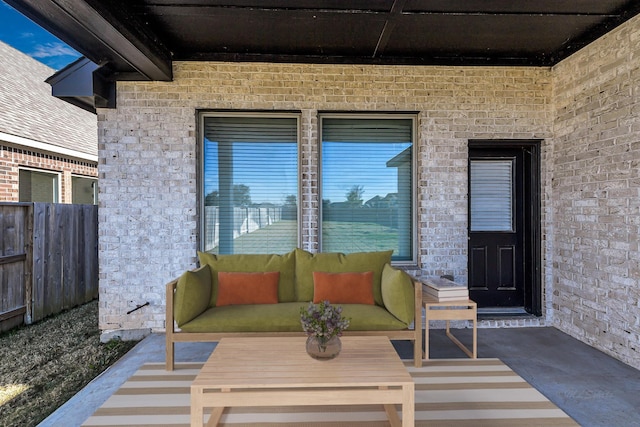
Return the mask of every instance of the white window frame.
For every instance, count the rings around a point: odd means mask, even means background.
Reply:
[[[19,170],[18,175],[18,184],[20,188],[20,181],[19,177],[20,171],[27,171],[40,173],[50,175],[54,175],[56,178],[56,183],[55,190],[54,199],[53,203],[61,203],[60,201],[62,189],[62,173],[58,171],[28,167],[23,167],[21,166],[17,169]]]

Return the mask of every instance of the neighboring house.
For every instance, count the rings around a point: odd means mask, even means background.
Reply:
[[[95,114],[80,109],[51,95],[51,86],[45,81],[56,71],[0,41],[0,201],[19,202],[36,201],[40,202],[97,204],[97,168],[98,160],[97,123]]]
[[[640,17],[634,9],[623,24],[583,45],[568,40],[577,22],[589,29],[601,13],[513,13],[523,2],[510,2],[508,11],[468,14],[461,25],[450,24],[463,13],[399,13],[396,8],[420,8],[420,2],[394,2],[392,11],[355,10],[361,2],[347,2],[353,8],[344,11],[271,8],[162,5],[145,1],[123,13],[123,3],[103,14],[107,4],[74,0],[63,11],[60,2],[13,0],[36,17],[43,7],[39,22],[96,62],[109,58],[96,80],[111,72],[117,91],[117,106],[98,109],[100,156],[100,328],[106,333],[164,331],[165,283],[196,265],[196,250],[203,250],[208,224],[216,229],[216,252],[234,252],[234,189],[243,184],[254,203],[297,201],[297,213],[273,224],[274,235],[246,233],[239,237],[247,249],[280,252],[298,246],[311,251],[365,247],[372,241],[394,248],[394,262],[412,272],[430,276],[449,275],[466,284],[481,308],[497,307],[517,315],[482,321],[485,327],[553,326],[633,366],[640,369],[640,96]],[[353,185],[364,188],[363,201],[397,192],[396,222],[387,227],[373,219],[366,224],[324,220],[323,199],[338,204]],[[483,58],[462,65],[465,43],[474,45],[483,35],[492,43],[477,55],[499,51],[514,40],[524,45],[558,41],[563,58],[531,63],[479,65]],[[443,42],[452,39],[452,56],[437,58],[448,65],[385,61],[375,56],[380,49],[408,55],[425,41]],[[621,2],[543,2],[539,3],[552,11],[560,7],[599,7]],[[348,53],[373,42],[373,59],[348,57]],[[218,219],[209,221],[204,197],[215,193]],[[336,52],[348,52],[333,63],[315,63]],[[210,37],[219,51],[202,53]],[[268,42],[293,56],[272,54]],[[505,49],[504,62],[521,52]],[[440,8],[457,7],[458,2],[438,2]],[[491,33],[516,29],[516,36]],[[499,7],[505,2],[475,2]],[[326,37],[331,43],[313,50]],[[242,49],[255,40],[255,51]]]

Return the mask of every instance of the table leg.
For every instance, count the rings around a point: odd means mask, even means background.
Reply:
[[[424,347],[424,359],[428,360],[429,358],[429,322],[428,313],[426,315],[425,322],[425,326]]]
[[[403,393],[402,416],[402,427],[414,427],[415,423],[415,387],[414,383],[412,383],[407,385],[403,386]]]
[[[473,319],[473,358],[476,359],[477,357],[477,314]]]
[[[190,423],[191,427],[204,427],[203,404],[203,390],[200,388],[193,388],[192,386],[191,393]]]

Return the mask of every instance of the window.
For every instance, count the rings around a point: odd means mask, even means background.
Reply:
[[[285,253],[298,247],[298,116],[293,114],[273,115],[255,115],[202,113],[201,117],[203,140],[202,148],[203,168],[202,192],[203,244],[205,251],[220,254],[253,253]]]
[[[512,188],[514,160],[507,159],[505,160],[474,160],[470,162],[470,204],[471,208],[470,223],[470,228],[472,232],[487,231],[513,231],[513,218],[512,211],[513,199]]]
[[[415,262],[414,237],[413,155],[412,150],[414,130],[414,118],[406,116],[372,118],[326,116],[321,118],[321,194],[322,198],[321,247],[324,252],[356,252],[394,249],[393,261]]]
[[[97,204],[97,187],[98,181],[95,179],[77,176],[72,176],[72,204]]]
[[[26,169],[19,169],[19,202],[34,202],[57,203],[59,191],[59,175],[56,173],[50,173]]]

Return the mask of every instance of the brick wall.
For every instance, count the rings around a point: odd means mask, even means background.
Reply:
[[[71,175],[90,177],[97,177],[98,172],[96,163],[73,160],[58,156],[5,145],[0,140],[0,201],[19,202],[19,168],[23,167],[45,172],[60,173],[60,203],[72,203]]]
[[[198,246],[197,188],[197,136],[196,111],[200,109],[301,110],[301,195],[302,247],[315,252],[318,248],[318,153],[317,149],[318,111],[418,111],[417,155],[419,264],[429,275],[452,274],[459,280],[467,281],[467,144],[469,139],[549,139],[552,135],[551,70],[540,68],[481,67],[433,67],[176,62],[173,82],[118,82],[117,110],[99,110],[100,246],[100,328],[104,330],[164,330],[164,284],[195,265]],[[145,302],[151,305],[127,315],[127,311]],[[543,180],[547,185],[551,182],[547,170],[543,170]],[[542,156],[547,156],[544,142]]]
[[[555,118],[552,146],[553,181],[552,185],[554,244],[552,252],[554,267],[552,306],[555,312],[554,323],[561,330],[633,366],[640,368],[640,258],[639,241],[640,219],[640,88],[640,17],[634,19],[578,52],[554,68],[553,75]]]

